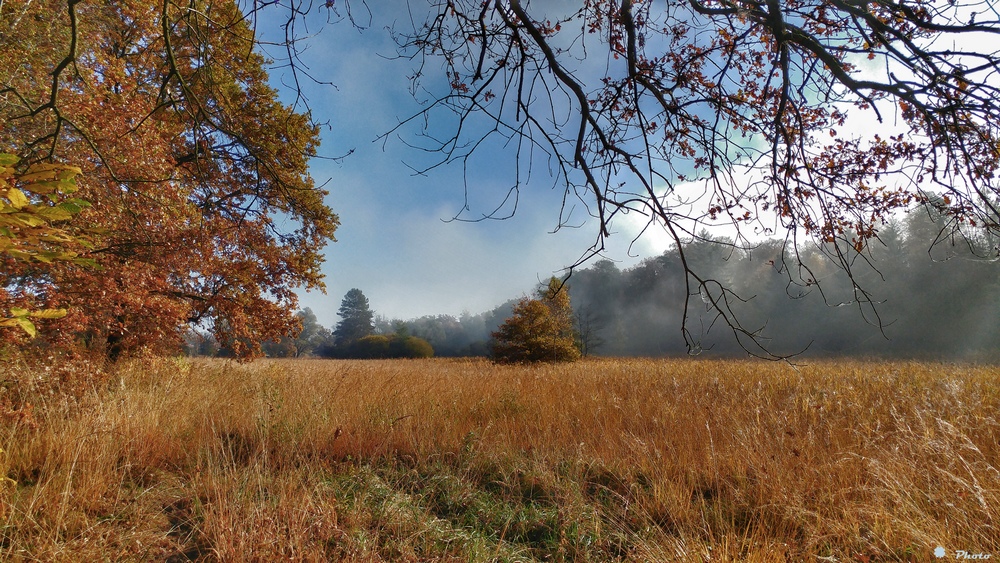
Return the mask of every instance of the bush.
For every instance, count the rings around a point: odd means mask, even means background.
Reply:
[[[387,336],[381,335],[370,335],[360,338],[351,344],[349,350],[349,357],[353,358],[366,359],[386,358],[390,356],[390,340]]]
[[[411,358],[429,358],[434,356],[434,350],[430,343],[421,338],[394,334],[387,335],[371,335],[360,338],[349,345],[344,353],[338,353],[333,357],[340,357],[362,359]]]
[[[390,350],[392,357],[399,358],[430,358],[434,356],[434,350],[431,344],[427,341],[421,338],[413,336],[403,336],[397,335],[392,340],[390,344]]]

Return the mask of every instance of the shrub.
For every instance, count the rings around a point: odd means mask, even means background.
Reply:
[[[349,357],[355,358],[366,359],[386,358],[390,356],[390,340],[387,336],[381,335],[369,335],[358,339],[350,345],[349,352]]]
[[[390,347],[390,352],[392,357],[399,358],[429,358],[434,356],[434,350],[432,346],[428,341],[418,337],[397,335],[391,340]]]
[[[347,347],[346,354],[337,354],[336,357],[343,357],[361,359],[414,358],[429,358],[434,356],[434,350],[430,343],[421,338],[396,334],[387,335],[371,335],[360,338]]]

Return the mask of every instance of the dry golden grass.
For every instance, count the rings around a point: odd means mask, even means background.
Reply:
[[[481,360],[420,361],[264,361],[246,365],[217,361],[149,360],[120,367],[102,385],[70,395],[53,392],[43,373],[7,372],[7,380],[18,380],[18,404],[33,403],[31,416],[6,416],[0,427],[0,474],[9,477],[0,487],[0,558],[17,561],[146,560],[272,561],[276,560],[603,561],[870,561],[931,560],[934,547],[1000,556],[1000,369],[923,363],[815,362],[800,367],[751,361],[597,360],[534,367],[494,365]]]

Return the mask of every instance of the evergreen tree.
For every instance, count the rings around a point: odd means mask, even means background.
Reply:
[[[338,314],[342,319],[335,328],[334,335],[337,346],[345,346],[374,333],[374,315],[369,306],[369,301],[360,289],[354,288],[346,293],[342,301]]]

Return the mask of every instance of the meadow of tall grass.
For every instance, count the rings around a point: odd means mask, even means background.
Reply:
[[[811,361],[799,366],[751,361],[596,359],[561,365],[499,366],[482,360],[356,361],[279,360],[240,364],[217,360],[154,359],[103,368],[83,365],[56,373],[16,364],[3,367],[0,431],[0,559],[16,561],[186,560],[255,561],[908,561],[955,560],[958,552],[1000,556],[1000,368],[956,364]]]

